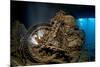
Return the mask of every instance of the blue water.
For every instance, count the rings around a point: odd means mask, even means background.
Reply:
[[[93,56],[94,58],[95,54],[95,18],[78,18],[76,21],[76,23],[79,28],[80,29],[84,31],[85,36],[84,40],[85,38],[85,42],[83,46],[83,47],[88,50],[88,52],[89,56]]]

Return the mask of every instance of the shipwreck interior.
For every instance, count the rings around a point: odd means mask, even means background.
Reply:
[[[24,26],[26,30],[23,31],[26,31],[27,30],[32,26],[42,23],[46,23],[50,22],[50,19],[54,17],[52,16],[56,16],[54,15],[60,10],[64,10],[62,11],[66,12],[66,14],[71,15],[75,17],[75,23],[77,27],[84,32],[84,45],[81,47],[87,50],[88,58],[89,59],[85,61],[95,61],[95,6],[85,5],[68,4],[64,4],[50,3],[34,2],[27,2],[15,1],[11,1],[11,29],[12,31],[13,26],[15,23],[15,21],[17,21],[24,25]],[[12,52],[14,48],[11,48],[11,50]],[[19,34],[22,32],[20,31],[18,34]],[[22,36],[21,34],[20,37]],[[11,59],[13,58],[12,56]],[[12,33],[11,34],[12,36]]]

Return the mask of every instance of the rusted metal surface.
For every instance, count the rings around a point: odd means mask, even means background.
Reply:
[[[25,36],[20,39],[20,46],[18,47],[20,58],[21,56],[21,60],[20,60],[22,64],[20,65],[29,65],[44,64],[61,63],[67,63],[74,62],[78,62],[78,61],[80,57],[80,53],[81,47],[83,43],[83,33],[77,28],[76,28],[75,24],[75,20],[73,16],[69,15],[66,15],[64,11],[60,11],[55,15],[57,16],[54,16],[48,24],[40,24],[32,27],[27,31]]]

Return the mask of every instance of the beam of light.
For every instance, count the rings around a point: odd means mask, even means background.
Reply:
[[[92,22],[95,23],[95,18],[88,18],[88,22],[89,20],[92,24]]]
[[[80,29],[84,31],[85,37],[85,45],[86,43],[85,47],[89,49],[90,49],[94,48],[95,44],[95,18],[89,17],[87,18],[78,18],[76,24],[77,22],[77,24],[79,28]]]
[[[84,20],[86,18],[79,18],[78,21],[80,21],[80,22]]]
[[[80,29],[83,29],[87,21],[87,19],[85,18],[79,18],[77,21],[78,25]]]

